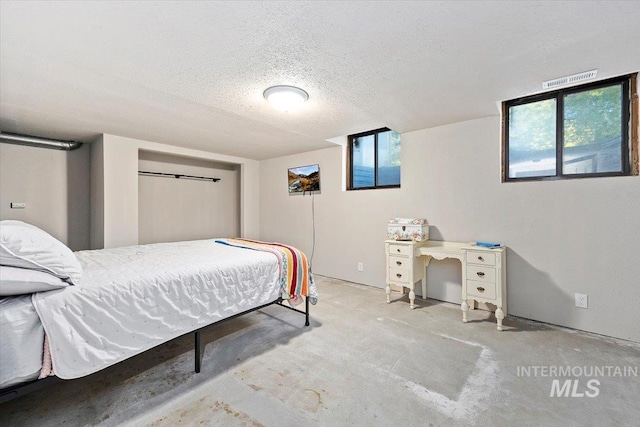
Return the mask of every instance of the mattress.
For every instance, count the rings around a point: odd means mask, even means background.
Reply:
[[[44,330],[32,302],[31,294],[11,297],[0,298],[0,389],[19,383],[37,379],[41,370],[44,338]]]
[[[273,301],[280,296],[278,260],[272,254],[217,244],[212,239],[188,242],[164,243],[91,251],[75,252],[83,268],[82,279],[78,286],[35,294],[32,299],[49,339],[53,366],[56,376],[65,379],[76,378],[90,374],[140,353],[174,338],[230,316]]]

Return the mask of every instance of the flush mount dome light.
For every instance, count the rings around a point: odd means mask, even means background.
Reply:
[[[308,100],[309,96],[307,92],[297,87],[284,85],[279,85],[277,86],[273,86],[266,89],[263,94],[264,98],[275,108],[281,111],[288,112],[294,111],[298,109]]]

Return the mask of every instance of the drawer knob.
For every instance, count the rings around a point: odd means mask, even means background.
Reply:
[[[402,264],[402,262],[398,261],[396,261],[396,264],[399,266],[403,265]]]
[[[484,258],[482,256],[478,256],[478,260],[480,261],[484,261]]]
[[[484,277],[485,275],[485,273],[483,272],[477,272],[477,275],[480,277]]]
[[[483,292],[485,291],[485,288],[483,287],[477,287],[477,290],[482,293]]]
[[[398,248],[397,251],[399,253],[402,251]]]
[[[395,275],[399,278],[403,277],[402,276],[402,274],[398,273]]]

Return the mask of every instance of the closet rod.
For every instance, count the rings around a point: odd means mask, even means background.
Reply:
[[[181,174],[166,173],[146,171],[138,171],[139,175],[151,176],[155,176],[172,177],[179,179],[181,178],[185,179],[202,180],[216,182],[220,181],[220,178],[209,177],[197,176]]]

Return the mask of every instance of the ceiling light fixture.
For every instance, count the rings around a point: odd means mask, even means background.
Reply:
[[[281,111],[290,112],[297,110],[308,100],[309,96],[307,92],[297,87],[285,85],[276,85],[278,86],[273,86],[266,89],[263,94],[264,98],[275,108]]]

